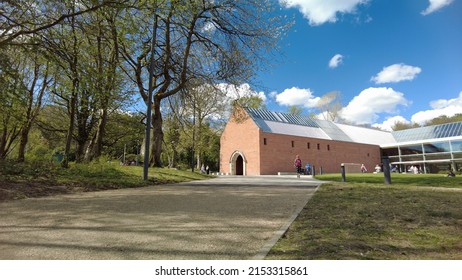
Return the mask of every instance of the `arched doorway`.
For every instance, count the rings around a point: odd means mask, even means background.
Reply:
[[[246,168],[247,162],[245,157],[243,153],[239,151],[235,151],[232,155],[230,159],[230,174],[233,175],[237,175],[246,176]]]
[[[241,155],[239,155],[236,159],[236,174],[234,175],[244,175],[243,164],[243,159]]]

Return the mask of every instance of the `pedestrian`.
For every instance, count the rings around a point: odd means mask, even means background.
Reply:
[[[296,155],[295,162],[294,160],[294,165],[296,169],[297,174],[297,178],[300,178],[300,174],[302,173],[302,162],[299,155]]]
[[[361,171],[362,173],[366,173],[367,171],[367,170],[364,164],[362,164],[361,167]]]
[[[205,167],[203,163],[201,166],[200,172],[201,171],[202,174],[206,174],[204,173],[206,172]]]
[[[209,175],[210,170],[208,164],[206,167],[206,174]]]
[[[311,166],[308,162],[305,167],[305,174],[307,175],[311,175]]]

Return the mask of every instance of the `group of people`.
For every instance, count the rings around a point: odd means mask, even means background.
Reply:
[[[210,172],[210,170],[208,165],[206,166],[205,167],[203,163],[201,166],[201,173],[204,174],[209,174]]]
[[[294,161],[294,166],[296,170],[297,175],[297,179],[298,177],[299,179],[301,174],[311,175],[311,166],[308,162],[307,165],[306,163],[305,170],[303,170],[302,165],[302,160],[301,160],[299,155],[296,155],[296,157]]]
[[[377,164],[374,169],[376,171],[373,173],[380,173],[382,171],[382,167],[378,164]],[[361,169],[361,173],[366,173],[367,171],[367,169],[365,165],[363,164],[361,164],[360,171]]]

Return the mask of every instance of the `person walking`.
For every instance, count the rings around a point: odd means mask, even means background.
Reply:
[[[296,155],[295,162],[294,160],[294,165],[296,169],[297,174],[297,178],[300,178],[300,174],[302,173],[302,162],[299,155]]]

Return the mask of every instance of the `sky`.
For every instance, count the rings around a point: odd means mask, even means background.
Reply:
[[[340,92],[342,107],[339,116],[353,124],[364,124],[389,130],[396,121],[422,123],[443,114],[450,116],[462,112],[462,0],[276,0],[281,8],[279,12],[294,18],[295,22],[285,38],[280,42],[281,55],[270,69],[259,72],[255,80],[261,87],[255,90],[265,101],[266,108],[273,111],[286,112],[291,105],[302,106],[306,114],[319,113],[317,106],[319,98],[329,92],[336,91]]]

